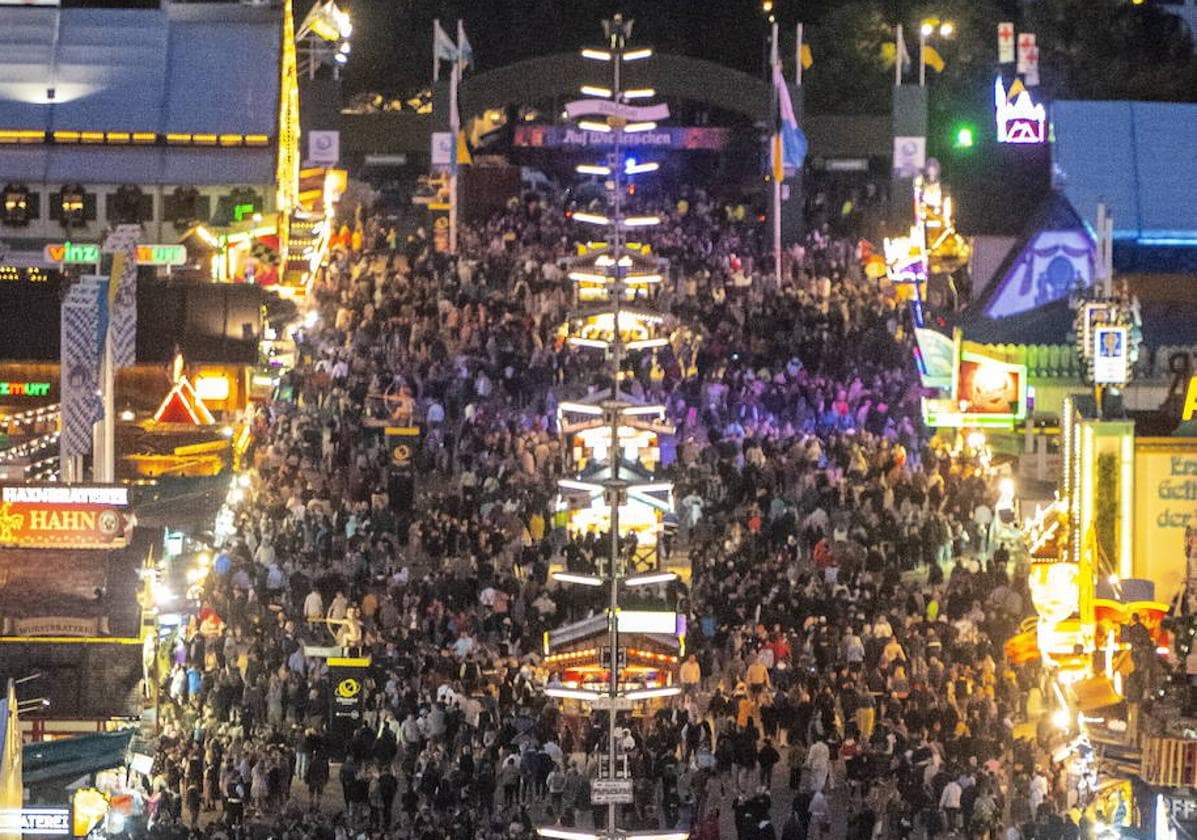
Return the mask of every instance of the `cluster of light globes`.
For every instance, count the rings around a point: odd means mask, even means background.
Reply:
[[[18,446],[0,453],[0,462],[6,462],[16,460],[28,456],[52,446],[58,440],[60,433],[56,431],[25,442]]]
[[[59,413],[61,404],[53,404],[34,409],[30,409],[16,414],[0,416],[0,425],[17,425],[34,424],[42,422]]]

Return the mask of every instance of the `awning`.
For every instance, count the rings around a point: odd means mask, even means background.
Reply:
[[[22,756],[22,776],[24,785],[44,784],[60,780],[65,783],[89,774],[124,766],[132,739],[137,732],[136,728],[128,728],[118,732],[87,735],[66,739],[30,744],[23,747]]]

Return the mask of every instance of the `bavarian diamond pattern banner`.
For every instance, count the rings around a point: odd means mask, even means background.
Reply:
[[[137,247],[141,229],[139,225],[120,225],[106,238],[102,251],[113,253],[108,299],[108,317],[111,340],[112,363],[114,368],[126,367],[135,363],[137,316]]]
[[[102,286],[93,280],[85,280],[71,288],[62,304],[61,317],[61,422],[60,453],[67,456],[86,455],[92,449],[92,426],[102,417],[102,403],[98,395],[99,341],[99,310],[101,303]]]

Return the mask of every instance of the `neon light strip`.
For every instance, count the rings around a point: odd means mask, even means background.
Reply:
[[[93,145],[181,145],[207,147],[267,146],[271,140],[269,135],[251,134],[175,133],[164,133],[125,131],[83,131],[61,130],[52,131],[0,129],[0,144],[32,144],[75,145],[81,143]]]

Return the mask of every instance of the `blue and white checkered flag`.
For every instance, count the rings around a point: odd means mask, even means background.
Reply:
[[[102,287],[93,280],[85,280],[69,290],[61,309],[61,351],[60,358],[61,424],[60,451],[65,456],[86,455],[92,449],[92,426],[103,416],[102,403],[98,394],[99,344],[99,310],[102,303]]]
[[[112,365],[117,369],[134,365],[136,358],[137,304],[137,246],[141,231],[140,225],[119,225],[105,240],[103,250],[114,254],[112,265],[107,303],[112,341]]]

